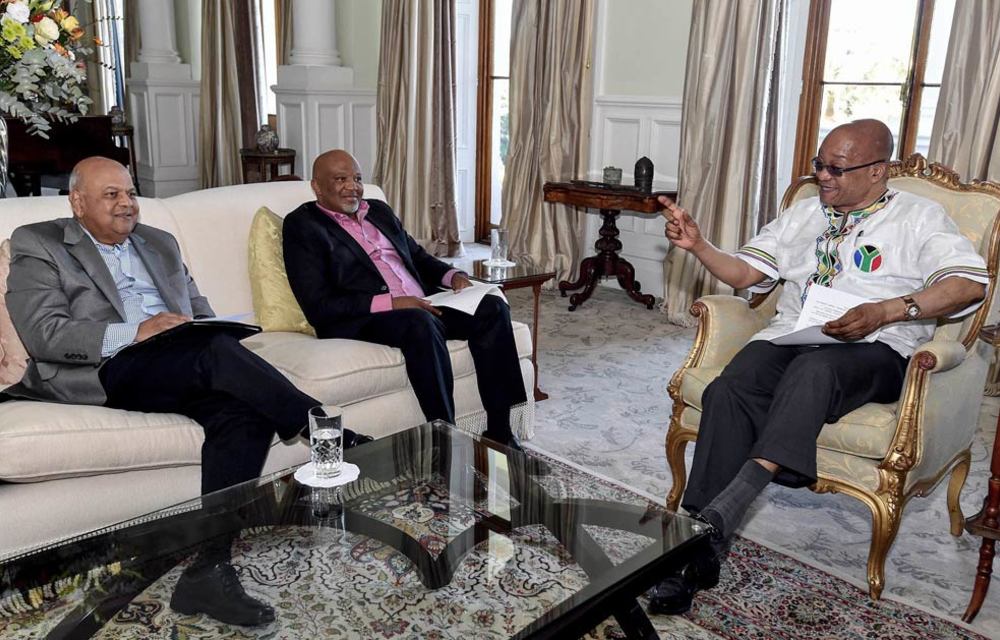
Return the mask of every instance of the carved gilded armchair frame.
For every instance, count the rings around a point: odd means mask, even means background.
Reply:
[[[971,442],[975,432],[978,402],[992,350],[977,338],[993,307],[1000,241],[1000,185],[989,182],[962,183],[953,171],[915,154],[904,161],[890,162],[890,186],[916,191],[943,202],[954,219],[957,213],[968,217],[957,221],[962,231],[977,243],[987,263],[990,280],[985,303],[973,314],[958,323],[939,323],[934,339],[919,348],[910,361],[900,399],[893,409],[895,425],[886,454],[880,458],[844,451],[824,452],[821,446],[818,481],[809,488],[818,493],[842,493],[862,501],[872,512],[872,539],[866,568],[870,598],[878,600],[884,587],[885,558],[897,534],[903,508],[911,497],[928,495],[950,471],[947,495],[951,534],[960,536],[964,521],[958,500],[969,470]],[[734,296],[709,295],[697,300],[689,311],[699,321],[694,343],[681,368],[672,377],[667,387],[673,406],[665,446],[673,483],[666,500],[668,508],[676,510],[686,484],[685,450],[688,443],[697,439],[701,391],[756,331],[766,325],[774,313],[775,291],[748,301]],[[953,442],[946,450],[939,450],[938,427],[950,401],[976,404],[956,410],[964,416],[962,425],[943,424]],[[782,211],[796,200],[816,194],[816,179],[806,176],[788,188],[782,202]],[[848,460],[850,464],[836,464],[824,470],[823,460]],[[964,200],[974,200],[973,213],[965,212]],[[862,470],[857,477],[843,470],[852,466]],[[956,382],[975,380],[976,388]],[[948,385],[965,388],[966,397]]]

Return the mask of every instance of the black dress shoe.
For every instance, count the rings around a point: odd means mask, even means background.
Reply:
[[[374,440],[373,437],[355,432],[345,428],[343,431],[343,448],[348,449]],[[310,443],[310,428],[307,426],[300,431],[299,436],[304,439],[308,446]]]
[[[685,613],[690,609],[695,593],[700,590],[708,590],[717,586],[720,577],[721,563],[728,550],[729,543],[716,528],[698,515],[693,515],[694,518],[706,524],[709,528],[709,552],[694,559],[682,569],[664,579],[649,592],[649,612],[657,614],[676,615]]]
[[[249,596],[244,590],[232,565],[223,562],[208,566],[193,566],[184,571],[175,588],[170,603],[171,609],[181,614],[188,615],[203,613],[223,623],[242,626],[259,626],[275,621],[275,615],[272,607]]]
[[[344,429],[343,445],[345,449],[347,449],[374,441],[373,437],[363,434],[357,433],[348,429]]]
[[[513,451],[520,453],[520,456],[515,456],[520,460],[515,460],[513,464],[517,465],[520,461],[524,461],[526,465],[526,470],[529,474],[536,475],[547,475],[551,474],[551,466],[545,461],[533,456],[524,449],[517,437],[512,434],[506,437],[495,437],[489,431],[485,431],[481,434],[483,438],[502,445]]]

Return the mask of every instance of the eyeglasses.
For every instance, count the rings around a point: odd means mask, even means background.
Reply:
[[[824,170],[832,177],[841,177],[844,173],[867,167],[889,161],[884,159],[873,161],[868,163],[850,167],[842,168],[834,165],[824,164],[817,156],[811,160],[811,162],[815,175]]]

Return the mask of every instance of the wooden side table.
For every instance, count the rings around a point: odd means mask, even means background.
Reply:
[[[641,293],[641,284],[635,280],[634,266],[618,254],[622,248],[616,221],[622,210],[656,214],[663,208],[656,199],[662,194],[676,200],[676,192],[643,192],[634,187],[579,181],[564,182],[549,182],[543,186],[545,202],[552,202],[600,210],[603,221],[595,247],[597,255],[582,259],[579,270],[579,278],[575,282],[561,281],[558,286],[563,298],[568,291],[584,288],[582,292],[573,294],[570,298],[569,310],[573,311],[591,296],[598,282],[604,277],[615,276],[619,284],[632,299],[652,310],[655,299],[653,295]]]
[[[282,175],[294,174],[295,158],[296,153],[294,149],[280,148],[272,152],[262,152],[255,149],[240,149],[243,179],[244,183],[267,182],[275,179]],[[288,174],[282,174],[280,168],[286,164],[289,168]]]
[[[976,514],[966,519],[965,528],[969,533],[982,537],[979,562],[974,583],[974,589],[967,608],[962,617],[963,622],[971,623],[978,613],[984,601],[990,584],[996,541],[1000,539],[1000,416],[998,416],[998,424],[994,439],[991,462],[991,476],[988,482],[988,489],[983,508]],[[995,347],[1000,346],[1000,325],[993,325],[982,328],[979,337]]]
[[[539,401],[548,399],[549,395],[539,389],[537,357],[539,313],[539,306],[541,285],[555,276],[555,272],[546,272],[534,269],[525,265],[517,265],[513,267],[490,267],[485,265],[486,260],[476,260],[469,274],[471,279],[497,285],[504,290],[516,289],[530,286],[533,291],[533,322],[531,330],[532,336],[532,354],[531,358],[535,373],[534,400]]]

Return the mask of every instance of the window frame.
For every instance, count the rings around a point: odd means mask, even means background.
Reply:
[[[477,242],[489,244],[490,230],[498,226],[491,222],[492,190],[492,123],[494,91],[494,80],[510,80],[509,76],[498,76],[493,73],[493,59],[495,40],[494,18],[495,6],[494,0],[480,0],[479,11],[476,126],[475,193],[475,227],[474,236]]]
[[[823,82],[831,8],[833,0],[810,0],[802,77],[802,91],[800,97],[792,180],[812,173],[810,162],[816,152],[824,88],[829,85],[864,85],[891,86],[896,83],[835,82]],[[929,83],[925,81],[926,66],[935,0],[918,0],[916,17],[909,55],[909,68],[904,83],[899,85],[903,110],[900,128],[893,159],[904,159],[914,152],[924,88],[940,87],[940,83]]]

